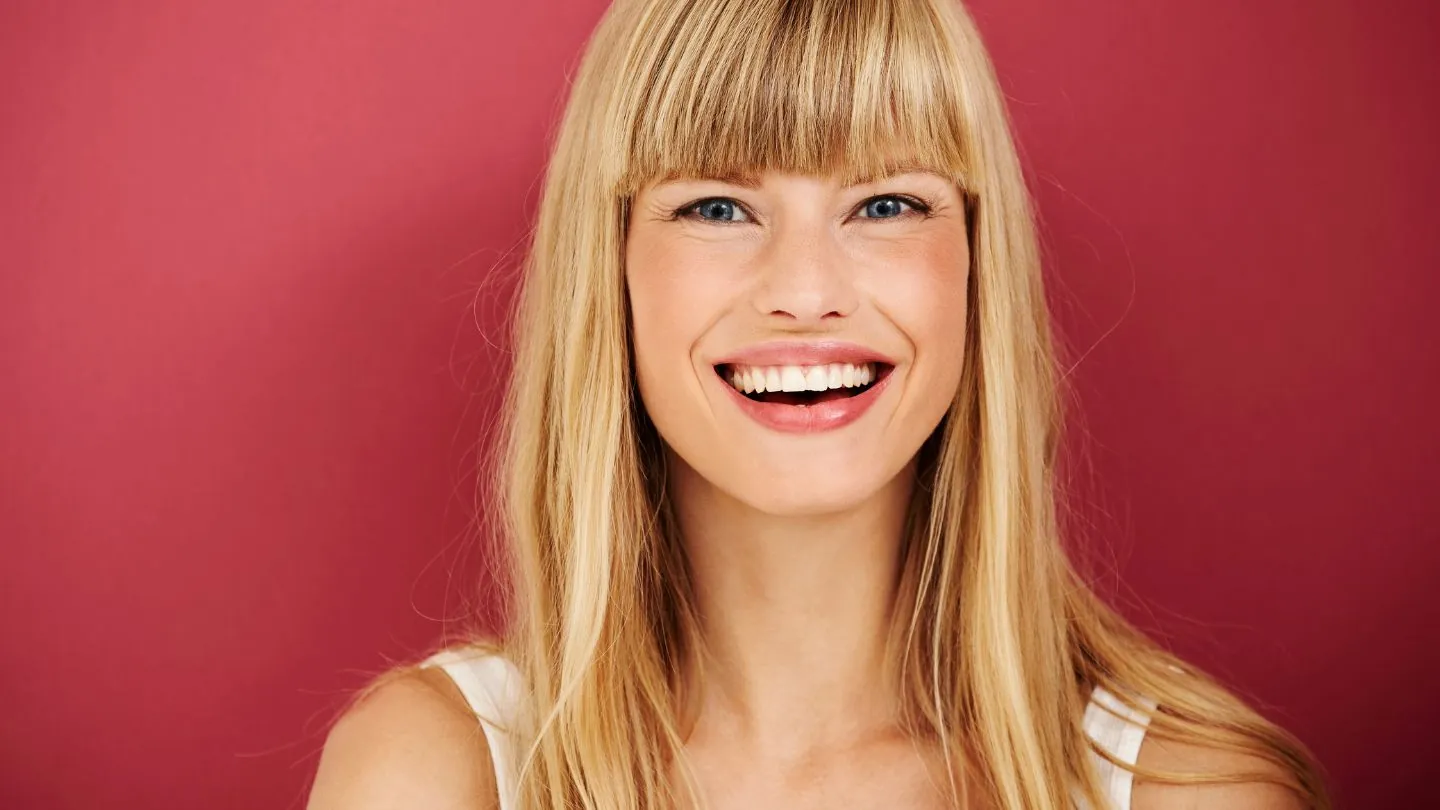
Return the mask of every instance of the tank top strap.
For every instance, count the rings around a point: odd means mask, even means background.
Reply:
[[[500,810],[515,810],[516,753],[513,728],[522,697],[521,675],[515,665],[497,653],[459,649],[450,649],[439,652],[421,663],[422,668],[439,668],[454,682],[481,724],[489,749],[495,774]]]
[[[1149,722],[1149,713],[1156,709],[1153,701],[1138,701],[1146,710],[1139,711],[1128,706],[1107,689],[1096,686],[1083,717],[1083,726],[1086,733],[1097,745],[1117,760],[1132,766],[1136,763]],[[1110,802],[1110,810],[1131,810],[1131,796],[1133,789],[1134,774],[1092,751],[1091,758],[1103,793]]]

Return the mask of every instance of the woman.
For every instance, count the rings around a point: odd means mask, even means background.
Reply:
[[[1201,674],[1157,648],[1098,600],[1068,565],[1059,542],[1054,491],[1060,397],[1031,213],[993,70],[969,18],[948,0],[621,0],[606,15],[587,50],[553,154],[523,288],[500,493],[517,591],[507,635],[384,677],[340,720],[327,743],[310,803],[313,808],[1046,808],[1292,808],[1329,806],[1302,746]]]

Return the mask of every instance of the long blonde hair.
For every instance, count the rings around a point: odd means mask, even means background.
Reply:
[[[950,766],[952,788],[969,768],[1001,808],[1070,807],[1076,794],[1103,808],[1081,720],[1090,689],[1101,685],[1151,717],[1150,734],[1249,753],[1278,764],[1287,784],[1318,808],[1328,804],[1305,749],[1210,679],[1160,649],[1101,602],[1075,572],[1061,548],[1055,493],[1062,399],[1030,203],[992,66],[968,15],[949,0],[620,0],[607,12],[588,46],[555,144],[522,286],[495,497],[502,508],[510,613],[500,647],[519,667],[529,690],[521,727],[520,807],[603,810],[674,807],[695,796],[693,780],[673,778],[683,759],[682,724],[698,633],[687,563],[665,495],[660,442],[634,386],[623,253],[629,200],[649,181],[671,175],[721,176],[731,171],[843,172],[856,177],[883,174],[896,154],[951,176],[969,198],[972,256],[963,377],[951,409],[920,452],[919,479],[904,542],[904,572],[889,647],[901,666],[905,721],[912,732],[938,742]],[[1208,777],[1150,774],[1176,781],[1204,781]]]

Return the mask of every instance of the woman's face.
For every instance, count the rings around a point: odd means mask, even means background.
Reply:
[[[638,382],[644,406],[675,457],[715,489],[762,512],[779,515],[828,514],[859,506],[902,472],[942,418],[956,393],[962,365],[969,256],[963,196],[951,181],[930,172],[912,171],[848,187],[834,178],[768,173],[752,178],[666,180],[649,185],[632,201],[625,254]]]

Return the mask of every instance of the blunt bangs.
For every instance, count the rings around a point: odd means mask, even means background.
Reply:
[[[880,178],[901,170],[921,169],[935,172],[966,188],[971,161],[959,55],[928,5],[912,0],[821,0],[715,0],[711,2],[678,2],[637,26],[637,59],[627,67],[612,120],[625,140],[614,152],[618,195],[628,198],[654,180],[682,177],[753,177],[765,171],[815,175],[839,174],[847,184]]]

